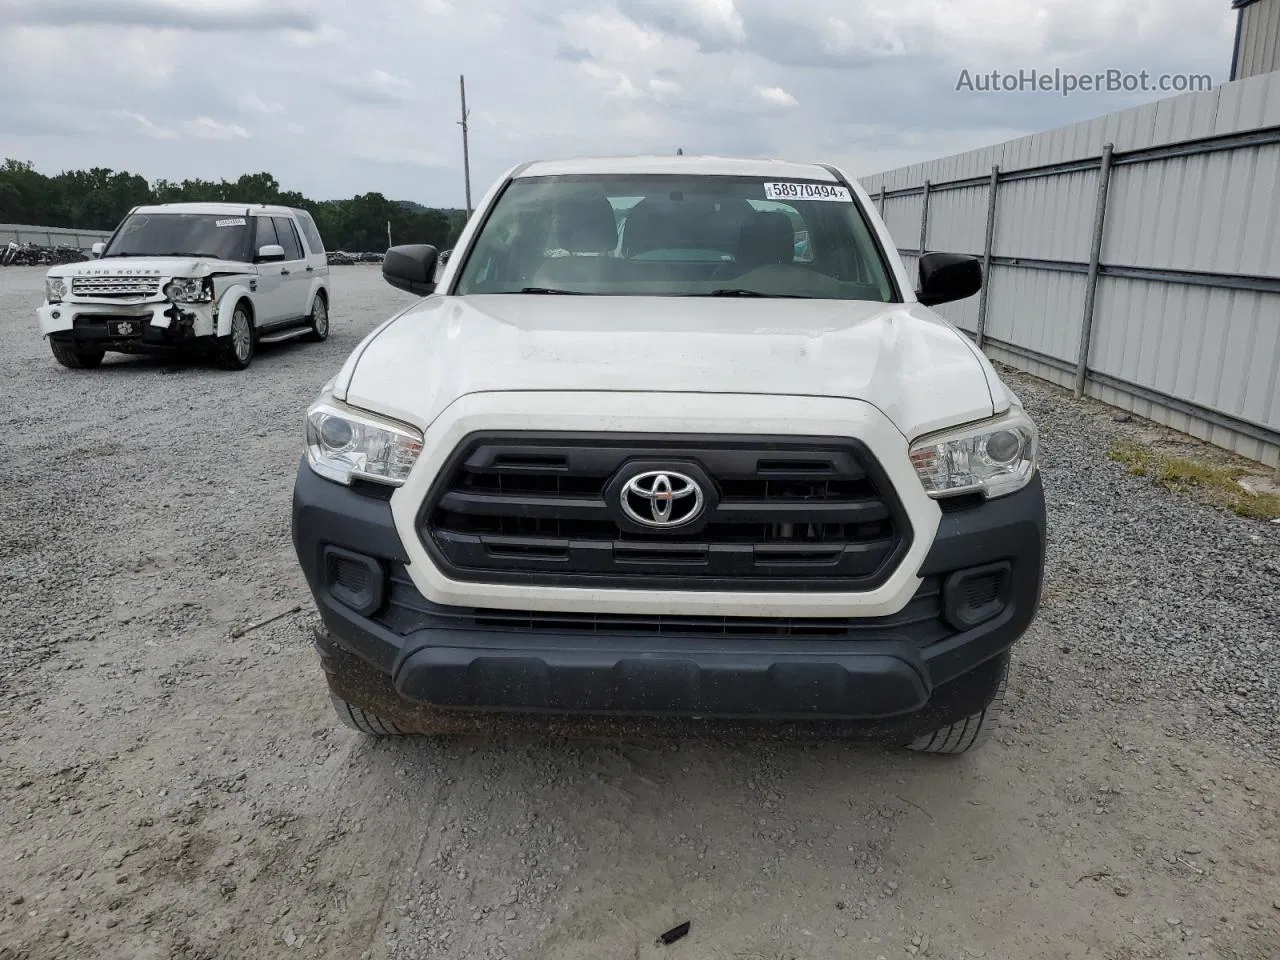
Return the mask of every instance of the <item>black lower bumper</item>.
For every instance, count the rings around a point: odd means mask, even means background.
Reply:
[[[51,339],[115,352],[132,353],[163,353],[177,351],[197,351],[210,348],[217,342],[213,334],[196,336],[195,332],[197,320],[196,314],[171,303],[164,313],[169,322],[167,326],[155,326],[150,323],[151,311],[133,316],[91,312],[75,313],[72,329],[49,334]],[[64,308],[74,312],[74,304]]]
[[[407,558],[385,499],[325,481],[301,464],[294,491],[293,542],[324,622],[317,641],[325,656],[345,654],[385,681],[406,703],[488,711],[795,720],[857,720],[924,732],[983,709],[996,691],[1003,656],[1030,626],[1038,607],[1044,555],[1045,509],[1040,479],[1007,498],[944,513],[936,540],[922,567],[920,590],[905,609],[892,617],[837,620],[777,620],[731,617],[627,616],[466,609],[433,605],[416,590],[406,572]]]

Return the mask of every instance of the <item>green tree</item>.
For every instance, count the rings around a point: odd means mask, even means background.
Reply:
[[[343,200],[313,201],[296,191],[285,191],[270,172],[245,173],[233,181],[189,179],[178,182],[162,179],[149,183],[139,175],[100,167],[62,172],[52,177],[40,173],[29,163],[7,158],[0,168],[0,222],[104,230],[113,229],[132,207],[146,203],[223,202],[280,204],[310,211],[329,250],[378,251],[386,249],[388,222],[394,243],[430,243],[444,249],[455,242],[465,220],[463,211],[431,209],[412,202],[390,200],[376,191]]]

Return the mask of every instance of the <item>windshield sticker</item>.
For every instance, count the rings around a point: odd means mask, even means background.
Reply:
[[[849,188],[832,184],[797,182],[772,182],[764,184],[765,198],[769,200],[812,200],[842,202],[853,202]]]
[[[244,217],[238,218],[216,220],[216,226],[219,227],[246,226],[247,222]]]

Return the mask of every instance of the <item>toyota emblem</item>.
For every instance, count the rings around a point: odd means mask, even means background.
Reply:
[[[623,511],[628,518],[644,526],[658,528],[675,528],[691,522],[702,513],[705,503],[703,490],[696,481],[687,475],[672,471],[654,470],[638,474],[629,479],[623,487],[620,500]]]

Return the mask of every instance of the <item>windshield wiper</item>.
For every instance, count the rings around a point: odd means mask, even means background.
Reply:
[[[763,293],[759,291],[742,288],[719,288],[708,293],[686,294],[687,296],[734,297],[775,298],[802,299],[811,299],[811,297],[804,295]]]
[[[565,295],[583,295],[580,291],[552,288],[531,286],[522,288],[519,292],[523,294]]]

